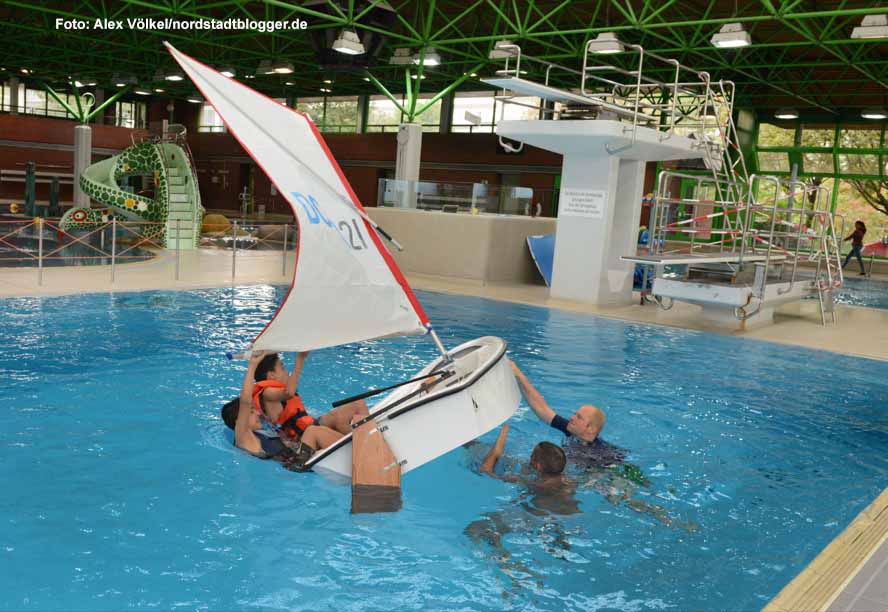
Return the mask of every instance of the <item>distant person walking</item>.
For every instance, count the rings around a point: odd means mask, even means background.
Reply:
[[[863,221],[857,220],[855,223],[855,228],[853,232],[843,240],[845,241],[852,240],[852,247],[845,260],[842,266],[843,270],[847,265],[852,257],[856,256],[860,266],[860,275],[866,275],[864,264],[861,253],[863,246],[863,239],[866,233],[866,227]]]

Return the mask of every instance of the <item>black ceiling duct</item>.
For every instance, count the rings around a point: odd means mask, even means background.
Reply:
[[[364,47],[365,53],[357,55],[349,55],[333,50],[333,44],[340,35],[342,29],[339,25],[309,30],[312,46],[316,54],[320,68],[327,70],[360,72],[374,65],[387,40],[387,36],[358,27],[355,31]],[[396,21],[396,12],[387,2],[381,1],[360,18],[360,23],[386,31],[392,30]],[[339,17],[337,13],[326,0],[311,0],[302,5],[305,8]],[[354,14],[359,14],[372,3],[365,0],[356,0],[353,8]],[[344,13],[348,8],[340,6]]]

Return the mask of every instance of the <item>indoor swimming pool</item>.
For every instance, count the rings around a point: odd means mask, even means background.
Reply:
[[[403,478],[403,509],[396,514],[350,515],[350,490],[313,474],[297,474],[237,452],[218,408],[238,392],[245,364],[226,360],[224,352],[244,347],[272,316],[285,291],[268,285],[179,292],[147,292],[1,300],[4,323],[0,328],[0,399],[6,407],[1,453],[0,609],[41,610],[151,608],[291,610],[648,610],[759,609],[814,558],[884,487],[888,473],[888,363],[751,340],[631,323],[476,298],[419,292],[419,297],[448,347],[487,333],[505,338],[515,359],[556,411],[566,417],[580,404],[593,402],[608,413],[603,438],[629,451],[628,465],[616,471],[571,469],[579,513],[538,506],[522,487],[477,474],[477,450],[460,448]],[[316,414],[338,398],[407,378],[437,354],[427,337],[409,337],[318,351],[309,355],[299,391]],[[505,454],[524,460],[539,440],[561,441],[558,432],[539,423],[524,402],[512,422]]]

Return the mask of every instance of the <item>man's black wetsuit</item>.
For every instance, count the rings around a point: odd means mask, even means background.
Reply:
[[[270,459],[281,462],[289,469],[296,471],[300,471],[307,460],[311,456],[312,452],[308,447],[302,446],[301,451],[297,451],[287,446],[276,436],[268,436],[259,432],[255,432],[263,451],[262,459]]]
[[[578,467],[583,468],[604,468],[622,464],[628,452],[597,437],[593,442],[586,442],[572,436],[567,429],[569,421],[556,414],[549,425],[563,432],[566,436],[563,446],[567,459]]]

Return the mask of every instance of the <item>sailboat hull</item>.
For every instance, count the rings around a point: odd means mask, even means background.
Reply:
[[[431,363],[415,376],[421,376],[437,370],[449,370],[455,372],[427,391],[421,391],[419,382],[398,388],[369,410],[400,466],[403,474],[417,468],[500,425],[513,415],[520,401],[520,390],[505,356],[506,344],[501,338],[486,336],[460,345],[447,352],[453,359],[452,364],[443,364],[443,358]],[[333,480],[350,481],[352,472],[352,454],[351,433],[333,445],[315,454],[305,466]]]

